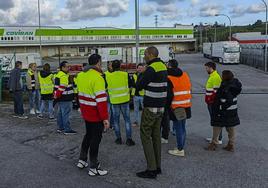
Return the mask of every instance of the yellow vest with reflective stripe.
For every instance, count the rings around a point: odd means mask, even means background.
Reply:
[[[79,96],[84,96],[84,97],[92,99],[92,101],[80,100],[79,98],[79,102],[82,104],[92,106],[97,106],[97,104],[95,100],[95,97],[101,93],[105,93],[105,83],[104,79],[99,72],[93,69],[88,70],[90,71],[79,73],[76,80]]]
[[[135,84],[136,84],[138,76],[136,75],[138,74],[134,74],[133,77]],[[132,96],[135,96],[136,90],[135,88],[132,88]],[[140,90],[142,91],[139,91],[139,95],[141,96],[144,96],[144,90]]]
[[[38,74],[40,84],[41,94],[52,94],[54,90],[53,78],[53,74],[51,74],[48,76],[44,78],[42,77],[41,76],[40,71]]]
[[[130,96],[128,82],[128,74],[127,72],[119,71],[115,71],[115,72],[108,74],[106,74],[106,79],[108,87],[108,91],[111,104],[121,104],[126,103],[130,101]]]

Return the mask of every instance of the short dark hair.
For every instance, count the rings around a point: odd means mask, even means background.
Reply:
[[[22,65],[22,62],[20,61],[16,61],[15,64],[16,69],[17,68],[21,65]]]
[[[115,70],[113,71],[120,70],[121,62],[119,60],[116,60],[112,61],[112,69]]]
[[[144,66],[144,64],[143,63],[139,63],[137,66],[137,68],[140,66]]]
[[[223,71],[222,72],[222,80],[224,81],[228,81],[233,79],[234,78],[234,74],[229,70],[225,70]]]
[[[101,56],[98,54],[92,54],[88,59],[89,66],[90,65],[94,65],[99,64],[97,63],[101,61]]]
[[[174,59],[172,59],[168,61],[168,66],[170,66],[172,68],[178,68],[178,61]]]
[[[47,72],[50,72],[50,64],[47,63],[43,65],[43,70]]]
[[[61,69],[67,65],[65,64],[69,64],[68,63],[67,61],[62,61],[60,64],[60,70],[63,70]]]
[[[204,66],[206,66],[213,69],[214,70],[216,70],[216,63],[214,62],[208,62],[204,64],[206,65]]]
[[[159,52],[157,48],[155,46],[151,46],[146,49],[147,52],[155,57],[158,57],[159,56]]]

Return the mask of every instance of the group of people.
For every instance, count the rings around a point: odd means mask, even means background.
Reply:
[[[185,157],[186,125],[187,119],[191,118],[192,94],[192,87],[189,75],[179,68],[178,62],[174,59],[164,62],[158,57],[159,53],[157,47],[151,46],[145,50],[144,59],[147,64],[138,64],[136,73],[131,76],[126,72],[120,70],[121,62],[117,60],[110,62],[106,72],[102,71],[101,56],[95,53],[88,58],[88,63],[72,82],[69,77],[68,70],[68,63],[65,61],[60,64],[60,71],[55,75],[51,74],[48,64],[44,65],[43,70],[37,74],[35,66],[30,65],[27,75],[27,79],[30,101],[30,113],[40,113],[38,117],[43,118],[45,102],[49,103],[49,118],[53,118],[53,106],[57,105],[58,111],[57,118],[58,132],[66,134],[75,134],[76,132],[70,128],[69,118],[71,110],[71,105],[76,93],[82,117],[85,121],[86,133],[82,142],[80,155],[77,167],[83,169],[89,167],[89,176],[105,175],[109,172],[101,168],[98,159],[99,146],[101,141],[103,132],[109,128],[114,129],[116,138],[115,143],[119,145],[123,144],[120,125],[120,113],[122,113],[125,125],[126,135],[125,144],[129,146],[135,145],[132,136],[132,127],[140,127],[140,136],[147,164],[146,170],[136,173],[139,178],[156,178],[161,172],[161,144],[167,143],[170,130],[170,119],[173,123],[172,133],[176,136],[177,146],[167,152],[173,156]],[[206,86],[206,101],[209,111],[213,128],[213,137],[207,141],[211,142],[206,149],[211,151],[215,150],[222,140],[222,127],[226,127],[229,138],[228,146],[224,147],[227,151],[234,151],[234,127],[240,123],[237,112],[237,97],[242,89],[242,84],[236,79],[231,71],[225,70],[220,78],[213,61],[205,64],[209,77]],[[24,117],[22,102],[22,80],[18,77],[21,67],[21,62],[16,62],[15,69],[11,72],[10,83],[10,89],[13,93],[15,116]],[[131,127],[130,112],[131,95],[133,97],[134,109],[134,120]],[[41,90],[41,109],[38,108],[39,86]],[[90,163],[88,165],[88,152]]]

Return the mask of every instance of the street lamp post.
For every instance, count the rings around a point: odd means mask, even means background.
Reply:
[[[40,34],[39,39],[40,51],[41,61],[42,63],[42,41],[40,29],[41,29],[41,20],[40,5],[40,0],[38,0],[38,14],[39,26],[39,30]]]
[[[215,28],[214,41],[215,43],[217,40],[217,25],[215,23]]]
[[[268,8],[267,4],[265,0],[262,0],[262,1],[264,4],[266,8],[266,25],[265,40],[265,66],[264,67],[266,73],[267,71],[267,34],[268,24],[267,26],[268,22],[267,24],[268,14]]]
[[[136,64],[140,63],[139,62],[139,0],[135,0],[135,26],[136,42]]]
[[[231,41],[232,37],[232,23],[231,19],[228,15],[222,14],[217,14],[214,16],[224,16],[228,18],[230,23],[229,31],[230,29],[229,34],[229,41]]]

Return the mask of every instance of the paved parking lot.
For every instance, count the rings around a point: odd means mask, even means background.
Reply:
[[[177,55],[181,67],[190,74],[193,85],[193,118],[187,124],[186,158],[178,158],[167,154],[167,150],[175,146],[175,138],[171,135],[168,144],[162,146],[162,166],[163,174],[155,180],[146,180],[137,178],[134,173],[145,169],[145,161],[139,135],[139,128],[133,128],[135,147],[119,146],[114,144],[114,133],[110,131],[104,134],[100,150],[99,157],[103,167],[109,170],[109,176],[92,178],[88,176],[86,170],[79,170],[75,167],[79,154],[80,146],[84,132],[84,125],[78,112],[73,112],[71,123],[73,128],[79,132],[74,136],[66,136],[55,133],[56,127],[56,122],[49,122],[32,117],[28,120],[19,120],[11,117],[12,109],[12,104],[8,103],[0,104],[0,177],[0,187],[125,187],[214,187],[255,187],[268,187],[268,123],[267,119],[268,101],[268,75],[249,67],[242,65],[219,65],[219,70],[228,69],[232,70],[241,81],[243,85],[243,93],[239,98],[239,113],[241,120],[241,125],[237,127],[236,142],[236,151],[232,154],[219,149],[215,152],[208,152],[203,149],[207,144],[204,138],[211,135],[211,129],[208,118],[208,114],[204,100],[204,84],[208,75],[205,71],[203,64],[208,60],[203,58],[200,54]],[[227,143],[227,136],[224,131],[224,143]]]

